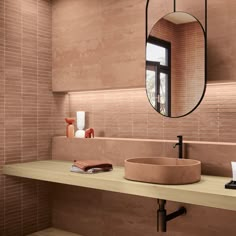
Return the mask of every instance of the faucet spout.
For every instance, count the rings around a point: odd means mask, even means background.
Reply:
[[[173,148],[176,148],[177,145],[179,145],[179,143],[175,143],[173,146]]]
[[[173,148],[176,148],[174,147],[179,146],[179,157],[177,158],[182,159],[183,157],[183,137],[184,136],[180,135],[176,137],[178,138],[178,143],[174,144]]]

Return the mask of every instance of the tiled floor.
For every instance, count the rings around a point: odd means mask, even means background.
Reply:
[[[81,236],[81,235],[68,232],[53,228],[49,228],[44,230],[28,235],[29,236]]]

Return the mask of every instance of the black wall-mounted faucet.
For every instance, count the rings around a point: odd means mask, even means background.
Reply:
[[[175,148],[178,144],[179,150],[179,158],[182,159],[183,157],[183,136],[181,135],[176,137],[178,138],[178,143],[174,144],[173,148]]]

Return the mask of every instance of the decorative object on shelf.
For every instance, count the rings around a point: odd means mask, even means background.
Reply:
[[[78,138],[84,138],[85,136],[85,111],[77,111],[76,114],[77,122],[77,126],[78,130],[76,131],[75,136]]]
[[[66,134],[67,138],[74,138],[75,134],[74,124],[73,123],[75,122],[75,118],[65,118],[65,120],[67,123],[68,124],[66,128]]]
[[[84,161],[78,160],[74,160],[74,163],[71,168],[71,172],[82,173],[87,174],[91,174],[95,173],[111,171],[113,168],[112,164],[110,162],[97,160],[88,160]]]
[[[77,122],[77,126],[78,130],[76,131],[75,136],[77,138],[91,138],[93,137],[94,139],[94,130],[93,128],[89,128],[85,130],[84,131],[85,127],[85,111],[78,111],[76,112]]]
[[[86,128],[85,134],[85,138],[92,138],[93,137],[94,139],[94,129],[92,128],[88,128],[87,130]]]
[[[146,9],[146,90],[147,96],[152,107],[163,116],[176,118],[186,116],[196,109],[201,102],[204,96],[206,88],[207,52],[207,0],[200,10],[203,14],[205,12],[205,22],[204,26],[195,16],[175,9],[178,4],[178,0],[173,0],[173,11],[165,15],[153,16],[153,9],[149,9],[149,0],[147,0]],[[149,28],[148,19],[159,18],[156,23]]]

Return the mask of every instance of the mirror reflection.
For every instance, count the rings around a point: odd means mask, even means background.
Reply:
[[[146,87],[148,99],[153,107],[161,114],[168,117],[180,117],[185,115],[194,110],[199,103],[203,95],[205,87],[205,37],[204,32],[199,22],[192,16],[186,13],[180,12],[173,12],[160,19],[153,27],[147,40],[146,51]]]

